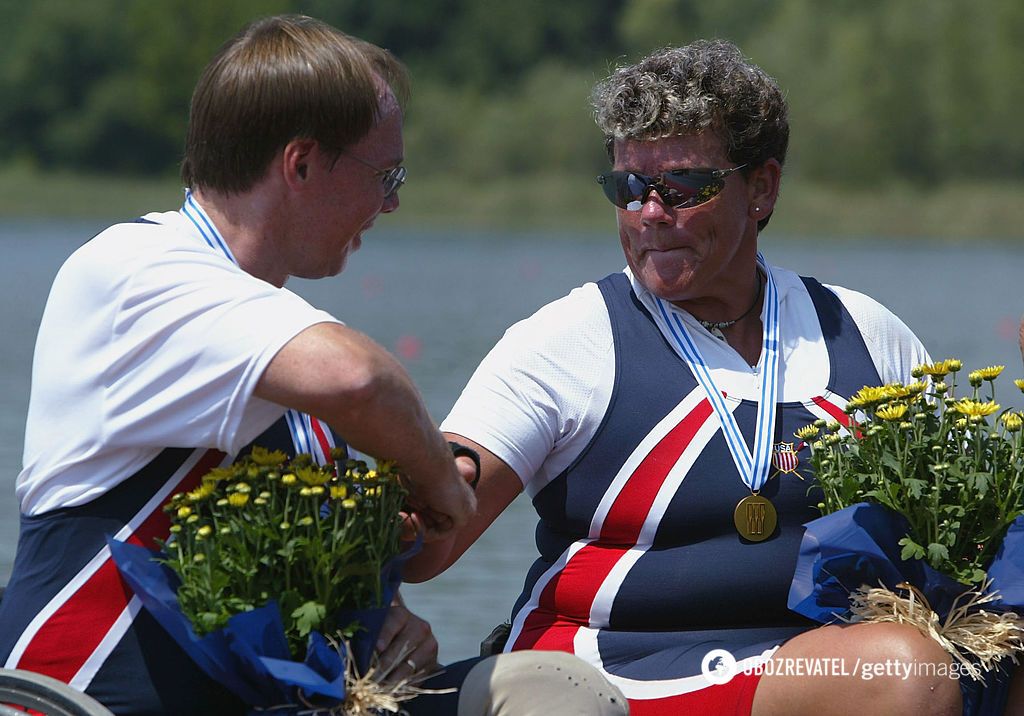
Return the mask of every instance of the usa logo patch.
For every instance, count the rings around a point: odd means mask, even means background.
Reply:
[[[799,458],[793,442],[780,442],[773,445],[772,465],[782,474],[795,473],[799,465]]]

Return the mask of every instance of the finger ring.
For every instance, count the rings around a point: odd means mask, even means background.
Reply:
[[[418,668],[414,661],[411,659],[406,659],[405,664],[411,668],[413,672],[416,672]]]

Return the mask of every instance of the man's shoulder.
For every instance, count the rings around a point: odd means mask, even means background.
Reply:
[[[111,224],[94,235],[70,256],[68,262],[72,264],[82,262],[99,263],[107,265],[112,264],[111,268],[118,268],[138,255],[169,247],[169,242],[185,242],[178,231],[172,224],[131,219]]]

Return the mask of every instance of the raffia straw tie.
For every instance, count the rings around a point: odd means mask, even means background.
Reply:
[[[910,624],[937,642],[959,662],[973,679],[981,681],[984,673],[996,668],[1000,660],[1008,657],[1016,665],[1018,655],[1024,652],[1024,621],[1014,612],[998,613],[988,612],[978,607],[1000,598],[997,592],[985,592],[991,581],[981,584],[980,589],[970,591],[958,596],[945,620],[940,623],[939,617],[920,590],[904,581],[895,587],[908,592],[908,597],[901,596],[885,587],[869,588],[862,587],[851,592],[851,611],[854,616],[850,621],[873,622],[890,622]]]
[[[442,672],[415,674],[396,682],[383,681],[393,669],[395,664],[385,669],[380,665],[378,657],[374,655],[372,662],[365,675],[357,676],[353,659],[347,659],[345,681],[346,699],[335,707],[316,706],[299,693],[299,699],[305,708],[297,712],[298,716],[379,716],[380,712],[393,713],[402,713],[401,703],[423,694],[442,694],[456,692],[457,688],[437,689],[422,688],[418,684]],[[400,663],[414,650],[408,647],[397,659],[396,664]],[[340,651],[339,643],[330,639],[332,644]],[[272,711],[279,706],[256,710]]]

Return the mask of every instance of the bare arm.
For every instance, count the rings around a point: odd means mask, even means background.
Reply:
[[[481,473],[476,492],[477,502],[477,511],[465,525],[454,531],[446,538],[424,546],[420,553],[410,559],[403,567],[403,580],[414,583],[425,581],[445,571],[465,552],[523,490],[522,482],[511,468],[492,453],[476,443],[462,436],[446,433],[445,437],[471,447],[479,453],[481,460]],[[466,481],[472,479],[475,467],[469,458],[460,457],[456,462]]]
[[[258,397],[311,414],[325,421],[356,449],[371,455],[395,460],[408,477],[409,503],[427,529],[427,539],[433,539],[465,524],[475,507],[474,495],[456,469],[450,450],[431,418],[418,391],[405,370],[389,353],[366,336],[348,327],[330,323],[320,323],[305,329],[285,345],[271,361],[256,387],[255,393]]]

